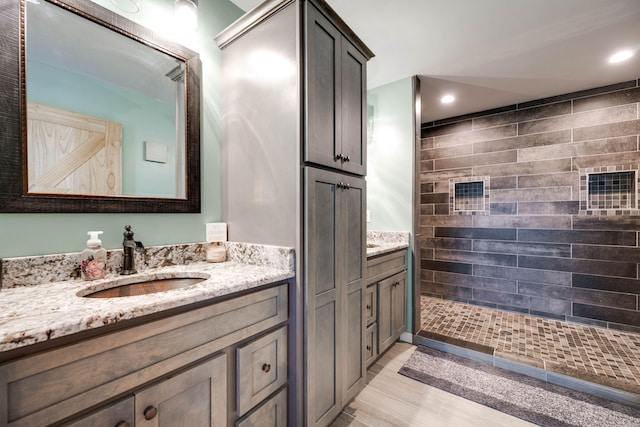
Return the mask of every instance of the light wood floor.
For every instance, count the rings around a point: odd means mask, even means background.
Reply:
[[[332,425],[336,427],[351,426],[357,427],[362,426],[418,426],[422,427],[439,426],[493,426],[517,427],[534,425],[522,420],[448,393],[398,374],[398,371],[413,352],[415,346],[398,342],[369,369],[369,383],[365,388],[345,409]]]

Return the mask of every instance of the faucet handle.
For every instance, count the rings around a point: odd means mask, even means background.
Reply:
[[[138,252],[144,252],[145,248],[142,242],[138,241],[135,241],[135,250]]]

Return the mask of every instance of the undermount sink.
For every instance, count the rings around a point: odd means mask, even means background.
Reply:
[[[116,284],[105,289],[91,290],[86,291],[80,296],[91,298],[113,298],[144,295],[168,291],[191,286],[208,279],[208,274],[207,277],[179,277],[167,278],[145,279],[131,283]]]

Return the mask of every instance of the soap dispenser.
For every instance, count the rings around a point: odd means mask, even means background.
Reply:
[[[88,231],[89,239],[87,242],[87,247],[81,254],[81,268],[82,278],[85,280],[91,280],[104,278],[106,273],[106,250],[102,247],[102,243],[99,237],[103,232],[101,231]]]

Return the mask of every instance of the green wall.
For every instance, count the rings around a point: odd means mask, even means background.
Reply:
[[[413,191],[413,156],[414,144],[412,78],[407,78],[367,91],[367,102],[369,107],[367,157],[367,209],[369,210],[370,220],[367,225],[368,230],[379,231],[412,231]]]
[[[179,40],[186,46],[199,53],[202,63],[202,109],[201,132],[202,150],[201,161],[202,197],[202,213],[198,214],[25,214],[0,214],[0,258],[81,251],[85,247],[88,230],[103,230],[103,244],[107,249],[120,248],[125,224],[131,224],[136,238],[148,246],[203,241],[206,222],[219,221],[221,217],[221,176],[220,172],[221,120],[221,53],[214,40],[216,34],[241,16],[243,12],[228,0],[201,0],[198,7],[199,23],[197,35]],[[137,14],[121,13],[125,17],[157,31],[164,31],[172,26],[174,0],[143,0],[141,4],[141,11]],[[95,0],[98,4],[118,12],[109,0]]]
[[[413,233],[413,204],[414,180],[413,176],[415,144],[413,82],[411,77],[367,91],[367,99],[369,115],[368,120],[367,171],[367,207],[370,217],[367,227],[368,231],[400,231]],[[411,323],[413,307],[413,293],[411,287],[407,291],[408,305],[408,328],[411,329]],[[413,266],[410,260],[408,271],[408,283],[413,283]]]

